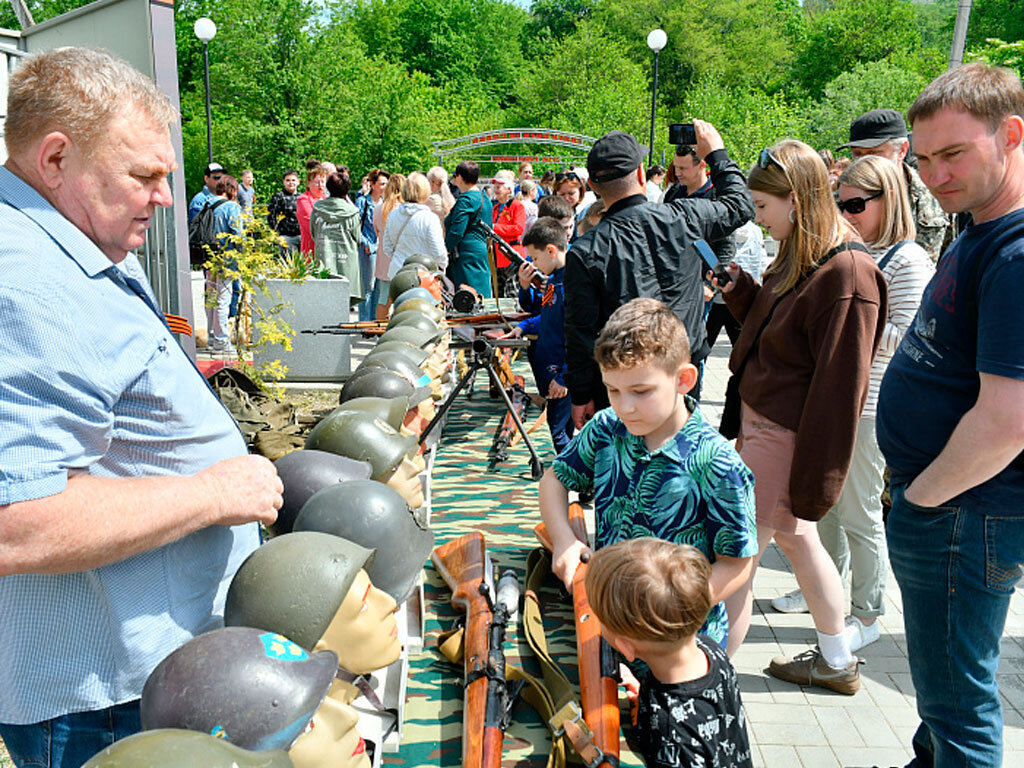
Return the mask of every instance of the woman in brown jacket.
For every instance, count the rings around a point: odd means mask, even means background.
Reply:
[[[756,207],[756,220],[780,243],[778,256],[765,272],[763,287],[733,263],[727,268],[732,280],[721,287],[728,307],[744,327],[729,361],[733,373],[740,371],[741,427],[736,447],[754,474],[759,546],[762,554],[773,538],[790,560],[816,626],[819,649],[791,658],[774,658],[768,671],[780,679],[852,694],[860,688],[858,665],[844,633],[844,593],[837,569],[820,542],[815,524],[837,501],[851,460],[858,419],[868,390],[871,362],[885,324],[886,281],[852,228],[839,216],[824,165],[815,150],[799,141],[786,140],[762,152],[747,181]],[[731,653],[742,643],[750,623],[752,574],[750,581],[727,601],[730,620],[728,647]]]

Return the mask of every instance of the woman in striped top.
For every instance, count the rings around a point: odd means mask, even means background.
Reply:
[[[903,175],[893,161],[868,155],[852,163],[839,178],[839,207],[847,221],[854,226],[870,249],[889,287],[887,321],[871,368],[869,392],[859,422],[852,463],[839,501],[818,524],[819,536],[844,578],[851,577],[851,614],[846,629],[852,652],[879,638],[877,619],[884,611],[883,601],[887,571],[887,554],[881,504],[884,460],[876,442],[875,425],[877,395],[885,370],[915,316],[925,288],[935,269],[925,249],[915,243],[915,226]]]

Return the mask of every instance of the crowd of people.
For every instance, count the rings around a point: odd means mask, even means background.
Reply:
[[[746,639],[757,562],[773,540],[791,562],[800,588],[776,607],[809,611],[818,644],[804,655],[774,658],[768,672],[781,680],[852,695],[861,687],[858,650],[878,639],[888,561],[902,593],[907,649],[921,723],[913,739],[914,766],[999,766],[1002,753],[1002,710],[995,676],[1007,611],[1024,562],[1024,339],[1015,274],[1024,267],[1024,90],[1014,73],[978,63],[952,68],[927,86],[908,111],[914,146],[900,112],[876,109],[852,121],[848,165],[793,139],[764,148],[745,174],[712,124],[694,119],[696,143],[677,147],[660,194],[644,169],[645,146],[616,130],[595,141],[584,166],[534,180],[531,166],[497,173],[485,192],[474,162],[402,175],[375,168],[354,193],[348,169],[319,161],[287,172],[266,205],[281,244],[348,278],[360,318],[375,318],[387,302],[389,280],[415,254],[427,254],[456,283],[487,297],[512,289],[532,316],[508,334],[537,336],[532,362],[559,456],[540,482],[539,507],[553,545],[552,569],[570,590],[579,563],[591,560],[586,582],[607,639],[633,666],[639,742],[649,765],[751,765],[736,675],[727,659]],[[105,52],[61,48],[27,57],[11,76],[5,134],[9,157],[0,173],[0,233],[6,268],[0,279],[0,317],[7,341],[0,351],[0,610],[0,734],[18,765],[79,765],[102,746],[138,729],[141,684],[161,658],[220,621],[227,582],[260,541],[254,522],[272,523],[282,503],[282,484],[270,462],[248,454],[237,427],[171,336],[136,256],[156,206],[169,206],[174,109],[151,81]],[[213,162],[188,210],[227,232],[261,203],[250,170],[235,177]],[[722,327],[733,341],[724,414],[716,429],[700,412],[701,366]],[[595,556],[567,524],[569,492],[593,497]],[[214,278],[213,344],[223,344],[232,286]],[[529,261],[491,266],[485,226],[491,227]],[[760,228],[778,245],[773,259],[765,257]],[[882,514],[886,467],[892,510]]]

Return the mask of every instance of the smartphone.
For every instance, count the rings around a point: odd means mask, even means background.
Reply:
[[[694,244],[701,256],[708,270],[714,273],[714,276],[721,285],[730,282],[732,278],[724,267],[720,267],[718,261],[717,257],[707,242],[702,239],[698,239]]]
[[[669,124],[669,143],[675,145],[697,145],[697,140],[694,123],[687,123],[685,124]]]

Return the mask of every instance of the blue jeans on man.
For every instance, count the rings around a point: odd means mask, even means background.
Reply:
[[[140,702],[137,700],[101,710],[73,713],[31,725],[0,725],[0,735],[9,754],[18,768],[79,768],[90,758],[115,742],[141,731]]]
[[[1002,633],[1015,585],[1020,581],[1024,559],[1024,511],[1014,516],[992,516],[975,509],[953,506],[922,508],[904,499],[905,485],[891,487],[892,507],[886,527],[891,565],[902,594],[908,653],[921,724],[913,740],[915,758],[909,765],[915,768],[992,767],[1001,766],[1003,719],[996,678]]]
[[[374,278],[375,256],[367,247],[360,243],[359,250],[359,262],[361,286],[364,299],[357,304],[358,320],[363,321],[374,320],[376,316],[376,309],[379,297],[379,282]]]

